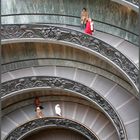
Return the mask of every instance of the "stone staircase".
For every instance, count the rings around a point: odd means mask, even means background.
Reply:
[[[81,124],[82,124],[88,128],[96,134],[99,138],[99,139],[106,140],[117,140],[118,138],[117,134],[114,127],[113,127],[111,122],[107,119],[107,117],[97,110],[87,106],[73,102],[57,101],[53,101],[55,102],[45,102],[42,104],[44,108],[43,111],[45,117],[52,117],[56,116],[55,112],[54,111],[54,106],[58,103],[60,104],[62,111],[62,117],[78,122]],[[2,118],[2,139],[4,139],[4,137],[14,129],[19,126],[31,120],[37,119],[36,118],[36,114],[35,109],[33,104],[27,106],[25,106],[10,113],[6,115]]]
[[[44,66],[46,67],[35,67],[24,69],[17,70],[6,73],[2,77],[2,82],[8,81],[14,79],[31,76],[52,76],[61,77],[79,82],[91,88],[97,92],[109,102],[110,102],[120,116],[125,126],[128,137],[128,140],[138,140],[138,136],[139,130],[138,132],[139,116],[138,99],[137,99],[128,91],[122,87],[118,84],[100,75],[94,73],[79,69],[70,67],[48,66]],[[114,138],[116,134],[112,133],[116,131],[111,131],[111,129],[106,129],[106,127],[110,127],[110,125],[106,119],[106,121],[102,120],[104,118],[100,116],[100,112],[96,117],[93,112],[92,114],[92,118],[89,114],[89,110],[90,109],[81,107],[78,105],[73,104],[74,106],[66,104],[61,103],[63,107],[64,105],[63,112],[63,116],[67,118],[71,116],[71,119],[79,120],[83,123],[87,125],[91,130],[93,127],[95,132],[99,135],[101,139],[106,140],[111,140],[109,139],[115,140]],[[13,113],[18,116],[14,119],[11,115],[3,118],[7,120],[5,122],[3,119],[4,124],[2,128],[2,133],[4,136],[13,129],[19,125],[20,119],[22,119],[21,122],[22,124],[22,121],[27,121],[33,117],[35,112],[34,111],[28,115],[28,113],[24,113],[24,109],[19,109],[20,113],[15,113],[17,112]],[[53,103],[51,103],[46,106],[46,109],[48,105],[50,109],[50,113],[46,112],[46,115],[51,114],[53,117],[53,111],[51,107],[53,106]],[[30,112],[30,110],[34,110],[32,106],[28,107],[27,106],[26,112]],[[72,110],[74,115],[70,115]],[[84,112],[86,114],[80,114],[80,112]],[[91,123],[91,118],[93,119],[93,123]],[[10,128],[5,126],[9,125],[11,127]],[[104,122],[100,124],[100,120],[101,122],[103,121]],[[23,117],[21,117],[17,115],[21,115]],[[19,122],[15,122],[19,120]],[[94,115],[94,120],[93,118]],[[95,123],[98,122],[97,124]]]

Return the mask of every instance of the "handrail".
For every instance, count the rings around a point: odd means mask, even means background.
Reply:
[[[65,91],[70,91],[70,92],[75,94],[80,95],[86,99],[97,105],[109,118],[113,124],[118,134],[119,140],[128,140],[124,125],[118,113],[112,105],[103,97],[100,94],[89,87],[85,85],[75,81],[59,77],[49,76],[31,76],[29,77],[20,78],[13,80],[9,81],[2,84],[2,97],[5,98],[9,95],[7,94],[12,94],[14,95],[18,93],[26,90],[27,91],[33,89],[38,89],[42,88],[51,89],[49,88],[58,89],[62,89]],[[5,140],[9,140],[11,139],[7,139]],[[42,124],[44,124],[43,122]],[[17,134],[19,134],[18,132]],[[94,140],[93,138],[92,140]]]
[[[121,3],[122,5],[125,5],[123,3],[126,3],[132,6],[132,10],[133,8],[137,8],[138,9],[139,8],[139,0],[111,0],[117,2],[117,3]],[[124,2],[122,3],[122,2]],[[136,11],[136,10],[135,10]],[[138,12],[138,11],[137,11]]]
[[[124,0],[127,1],[137,6],[139,6],[139,0]]]
[[[56,63],[56,59],[58,61],[57,66],[68,67],[81,69],[89,72],[97,73],[97,74],[106,78],[114,82],[115,82],[122,87],[128,91],[128,87],[129,86],[124,86],[127,84],[122,84],[122,82],[120,82],[120,80],[125,82],[125,83],[129,84],[127,80],[122,78],[120,75],[117,75],[111,71],[107,70],[109,69],[102,68],[93,64],[91,64],[87,62],[83,62],[79,60],[75,60],[63,58],[53,58],[47,57],[49,58],[36,57],[38,58],[33,58],[18,60],[16,60],[0,64],[2,65],[1,72],[1,74],[7,74],[5,73],[14,71],[28,68],[33,67],[43,67],[48,66],[46,63],[45,65],[43,64],[41,65],[37,62],[41,60],[42,61],[47,60],[49,63],[49,60],[54,60]],[[102,71],[106,71],[108,73],[107,75],[105,75],[101,72],[97,71],[99,72],[92,71],[88,69],[83,68],[82,66],[78,67],[74,65],[58,65],[59,63],[59,61],[63,61],[75,63],[82,64],[93,67],[97,67],[96,68],[101,70]],[[129,91],[131,93],[137,98],[138,98],[138,94],[134,92]],[[113,76],[114,77],[116,78],[112,79],[111,78],[108,74]],[[54,64],[50,64],[48,65],[50,66],[54,66]],[[119,80],[114,80],[114,79],[118,79]],[[11,66],[16,66],[14,67]],[[21,64],[23,65],[20,65]]]
[[[79,19],[81,18],[79,16],[67,15],[58,14],[44,13],[18,13],[16,14],[5,14],[1,15],[1,17],[16,16],[21,16],[25,15],[23,16],[30,15],[39,15],[37,16],[42,15],[47,16],[45,15],[54,16],[58,16],[71,17]],[[93,18],[94,22],[96,22],[111,26],[122,30],[131,34],[136,35],[134,36],[138,36],[140,35],[135,33],[120,27],[109,23],[98,20],[97,20]]]
[[[52,59],[56,60],[54,59],[61,60],[65,60],[74,62],[78,62],[84,64],[86,64],[92,66],[94,65],[84,62],[82,62],[78,60],[74,60],[61,58],[62,59],[58,58],[44,58],[38,57],[36,58],[24,59],[20,60],[16,60],[4,63],[1,63],[2,68],[5,66],[12,64],[16,65],[14,64],[22,62],[21,63],[23,62],[34,61],[40,60],[44,60],[49,59],[47,60],[51,59],[54,60]],[[13,68],[8,69],[7,67],[6,71],[2,72],[4,71],[2,69],[1,74],[3,74],[10,71],[17,70],[21,69],[21,67],[20,68],[16,67],[16,68],[11,69]],[[105,70],[110,73],[116,76],[123,80],[123,81],[128,82],[127,80],[123,79],[122,79],[123,78],[119,76],[110,71],[109,71],[106,69],[101,68],[97,66],[95,66],[103,70]],[[27,67],[23,66],[22,68],[29,68],[29,66],[25,66]],[[38,65],[36,64],[31,66],[39,66],[39,63]]]
[[[114,48],[110,45],[94,37],[81,32],[76,30],[67,28],[49,25],[29,24],[13,24],[11,25],[2,25],[1,28],[1,37],[2,41],[7,41],[12,39],[18,40],[22,39],[22,41],[25,41],[27,39],[42,39],[45,41],[49,41],[50,39],[55,41],[59,41],[59,43],[62,41],[68,43],[69,45],[69,43],[74,45],[83,46],[86,51],[97,54],[104,59],[108,60],[111,63],[117,67],[120,71],[124,73],[126,77],[130,80],[132,84],[138,92],[138,84],[139,86],[138,79],[139,79],[138,75],[138,71],[139,71],[136,65],[124,55],[115,48]]]
[[[58,117],[56,116],[54,117],[45,117],[41,118],[33,119],[24,123],[24,124],[18,126],[7,135],[4,139],[4,140],[8,140],[12,139],[13,140],[21,140],[28,135],[34,131],[39,130],[45,128],[55,127],[60,128],[62,127],[63,128],[69,129],[77,132],[81,134],[89,140],[99,140],[98,136],[90,129],[85,125],[80,123],[80,122],[66,118],[62,117]],[[22,131],[23,130],[25,131]]]

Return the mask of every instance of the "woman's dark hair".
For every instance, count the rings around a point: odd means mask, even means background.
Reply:
[[[82,9],[86,11],[88,9],[84,8]]]

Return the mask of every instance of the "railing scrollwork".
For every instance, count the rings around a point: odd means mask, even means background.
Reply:
[[[70,80],[62,78],[57,77],[53,77],[42,76],[38,77],[28,77],[17,79],[3,83],[2,86],[1,95],[2,93],[2,100],[6,97],[10,95],[15,94],[18,92],[25,90],[32,89],[41,88],[45,88],[60,89],[68,91],[72,91],[72,93],[77,93],[92,101],[98,105],[107,115],[113,123],[116,129],[120,140],[127,140],[127,138],[125,130],[122,122],[120,118],[116,112],[110,104],[102,97],[97,93],[88,87],[80,83]]]
[[[61,128],[71,129],[80,133],[85,136],[88,140],[98,140],[98,139],[93,132],[92,132],[84,126],[74,121],[68,119],[55,117],[45,117],[47,118],[36,119],[28,122],[18,127],[9,134],[5,139],[6,140],[20,140],[24,137],[29,133],[29,135],[33,131],[37,129],[41,130],[39,129],[43,128],[46,129],[50,127],[54,127]]]
[[[136,89],[138,92],[139,86],[138,80],[138,75],[139,71],[137,67],[129,59],[116,49],[108,44],[92,36],[86,34],[79,31],[74,30],[67,28],[55,26],[45,25],[38,25],[34,24],[30,25],[29,24],[25,25],[21,25],[17,24],[19,25],[2,25],[1,28],[1,36],[2,42],[8,40],[13,39],[11,40],[28,39],[40,39],[47,40],[62,41],[67,43],[71,43],[75,45],[81,46],[85,48],[90,49],[94,52],[100,54],[98,55],[102,56],[108,60],[112,63],[116,65],[121,71],[123,71],[126,76],[131,82],[132,84]]]
[[[139,6],[139,0],[127,0],[130,2],[134,4],[135,5]]]

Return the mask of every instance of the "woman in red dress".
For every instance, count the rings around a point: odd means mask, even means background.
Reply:
[[[88,18],[86,25],[86,27],[84,31],[86,33],[92,35],[93,29],[90,27],[93,26],[91,18]]]
[[[40,106],[40,102],[39,97],[35,97],[34,103],[36,107],[39,107]]]
[[[41,104],[39,97],[35,97],[34,103],[35,105],[35,107],[40,107],[40,109],[43,109],[43,105],[42,107]]]

